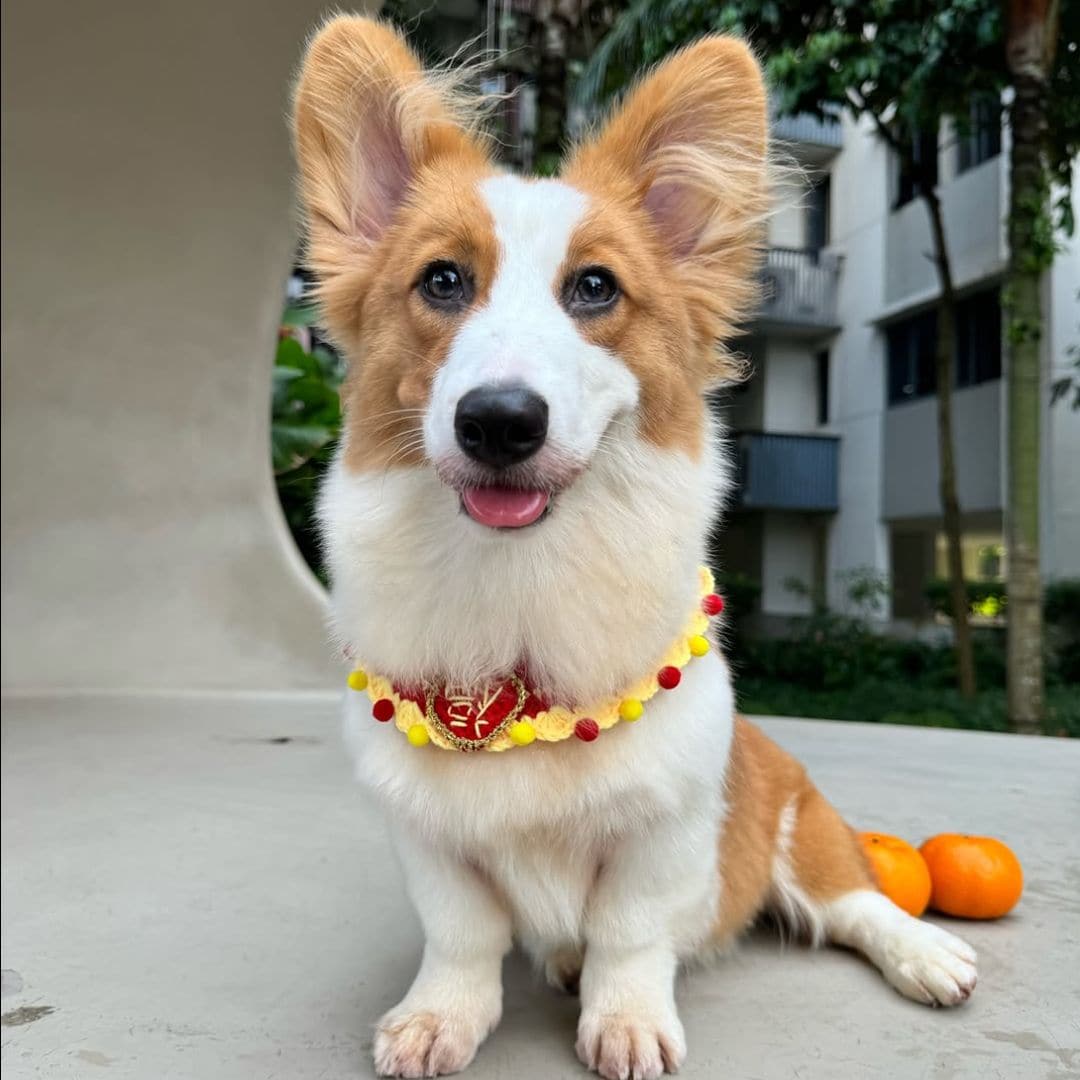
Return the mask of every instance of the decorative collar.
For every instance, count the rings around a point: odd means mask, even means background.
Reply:
[[[583,710],[553,706],[527,684],[522,674],[515,673],[479,692],[461,692],[445,686],[402,687],[357,666],[348,677],[348,687],[355,692],[367,691],[374,719],[384,724],[393,721],[413,746],[422,747],[430,743],[443,749],[470,752],[480,750],[499,751],[540,741],[559,742],[572,736],[589,743],[620,721],[636,722],[643,716],[646,704],[661,690],[674,691],[682,679],[682,670],[693,658],[705,655],[711,646],[706,636],[710,618],[723,611],[723,599],[714,592],[714,579],[707,567],[699,568],[699,599],[681,632],[655,670],[621,695],[600,701]]]

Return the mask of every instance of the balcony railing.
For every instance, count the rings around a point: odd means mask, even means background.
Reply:
[[[772,122],[772,134],[775,139],[785,143],[803,144],[838,151],[843,147],[842,127],[839,120],[830,119],[822,120],[808,114],[800,114],[793,116],[775,116]]]
[[[743,432],[734,436],[737,492],[734,506],[747,510],[779,510],[813,512],[835,512],[838,508],[838,460],[839,438],[835,436],[801,435]]]
[[[818,331],[837,328],[837,298],[841,260],[836,255],[806,250],[774,247],[769,249],[765,267],[762,272],[763,288],[763,304],[759,317],[762,322],[783,325],[797,330]]]

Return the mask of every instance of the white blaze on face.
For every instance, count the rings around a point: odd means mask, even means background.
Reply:
[[[638,399],[638,381],[621,360],[585,339],[559,300],[563,285],[564,262],[571,237],[589,207],[588,197],[567,184],[552,180],[528,180],[502,175],[483,181],[479,188],[493,218],[500,253],[487,305],[469,316],[454,339],[446,360],[434,381],[424,425],[426,448],[430,459],[443,464],[461,456],[454,434],[454,416],[458,401],[472,389],[489,385],[519,384],[543,396],[549,408],[547,445],[536,458],[541,469],[546,456],[583,465],[589,461],[608,423],[615,414],[633,409]]]

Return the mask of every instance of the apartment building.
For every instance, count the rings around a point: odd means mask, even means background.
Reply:
[[[761,582],[761,613],[771,617],[807,614],[818,596],[840,611],[847,607],[850,576],[869,572],[889,583],[893,601],[882,617],[917,623],[930,616],[923,587],[944,572],[934,381],[936,275],[927,212],[911,179],[900,174],[895,157],[869,128],[846,119],[832,125],[802,117],[777,122],[774,133],[803,167],[802,177],[781,189],[770,231],[764,307],[745,345],[755,374],[720,403],[732,435],[739,485],[718,543],[724,569]],[[982,109],[972,134],[961,138],[949,124],[920,140],[916,152],[935,163],[959,298],[954,419],[959,497],[963,516],[965,572],[971,579],[1000,579],[1007,567],[1004,540],[1006,403],[1000,289],[1006,265],[1007,139],[997,110]],[[1045,281],[1043,357],[1042,536],[1044,577],[1080,576],[1080,416],[1063,401],[1050,408],[1050,382],[1068,370],[1071,349],[1080,345],[1080,244],[1074,241],[1059,253]]]

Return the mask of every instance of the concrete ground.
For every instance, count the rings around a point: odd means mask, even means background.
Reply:
[[[302,697],[7,699],[3,719],[3,1069],[6,1080],[41,1077],[328,1080],[368,1076],[372,1022],[408,987],[421,943],[383,828],[352,783],[339,742],[336,701],[322,694]],[[903,1000],[857,957],[831,950],[815,954],[760,931],[733,957],[683,978],[679,994],[690,1047],[686,1078],[1062,1078],[1080,1074],[1080,743],[952,732],[766,719],[764,729],[805,760],[825,791],[853,822],[919,840],[931,832],[969,829],[1009,840],[1024,862],[1028,883],[1019,909],[999,923],[955,925],[980,950],[980,985],[971,1002],[956,1011],[932,1011]],[[584,1076],[572,1052],[576,1004],[540,986],[517,957],[508,960],[505,1017],[469,1072],[478,1080]]]

